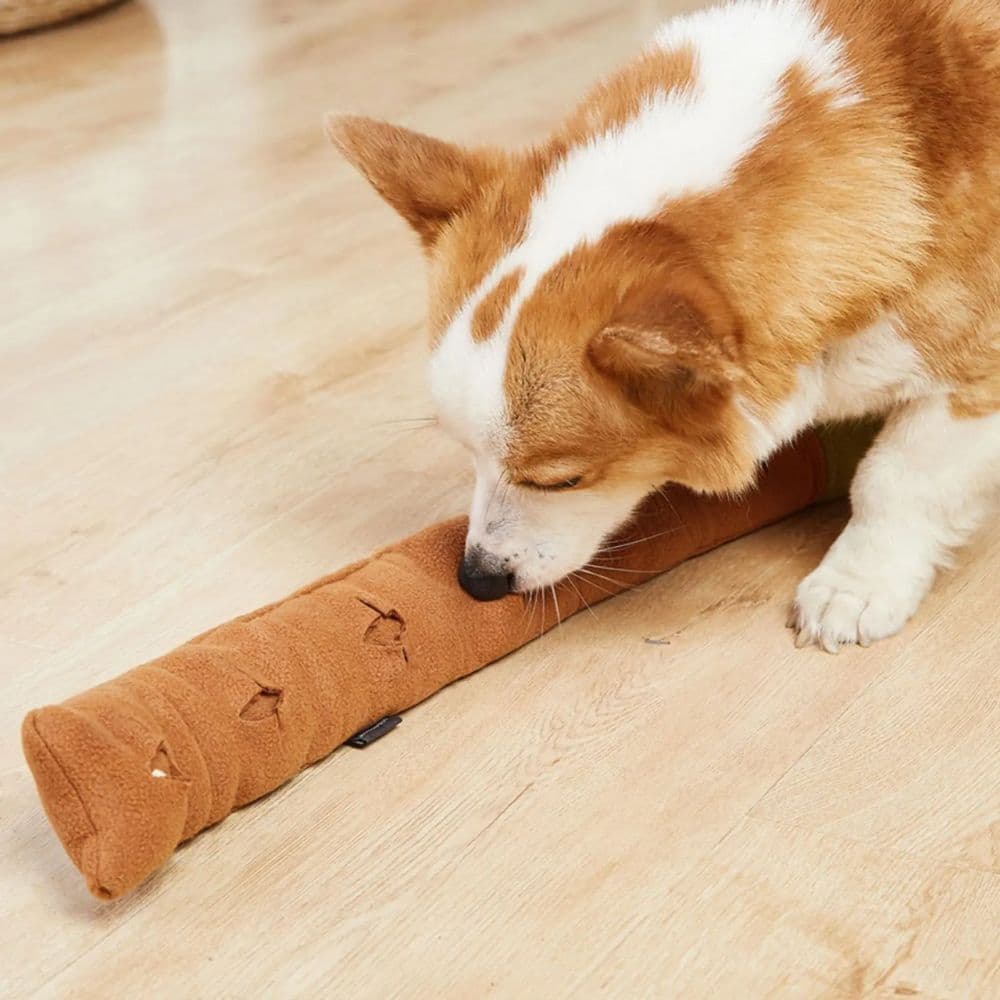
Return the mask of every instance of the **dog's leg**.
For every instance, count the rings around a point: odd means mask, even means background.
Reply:
[[[950,550],[965,541],[988,510],[1000,483],[1000,413],[977,419],[956,419],[943,396],[911,402],[895,411],[858,470],[851,490],[852,518],[817,569],[799,585],[791,621],[801,644],[815,643],[833,653],[843,644],[868,643],[897,633],[916,610],[932,584],[937,568],[947,562]]]

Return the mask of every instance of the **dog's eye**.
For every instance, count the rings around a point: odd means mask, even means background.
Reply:
[[[570,490],[575,488],[581,484],[583,476],[575,476],[560,482],[552,483],[541,483],[530,481],[524,481],[518,485],[533,489],[552,492]]]

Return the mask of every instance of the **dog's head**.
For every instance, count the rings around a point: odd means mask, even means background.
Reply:
[[[745,488],[753,474],[744,424],[732,397],[742,369],[740,322],[726,296],[687,241],[662,220],[640,190],[609,192],[601,183],[601,162],[556,144],[517,155],[459,147],[370,119],[346,117],[328,123],[333,141],[417,232],[431,265],[432,387],[442,425],[467,445],[474,459],[476,479],[463,580],[470,592],[483,598],[543,588],[587,566],[648,493],[669,480],[703,491],[730,491]]]

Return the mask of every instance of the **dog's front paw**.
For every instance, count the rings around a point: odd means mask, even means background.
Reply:
[[[842,645],[858,644],[864,646],[898,633],[918,608],[929,587],[933,571],[915,572],[913,566],[893,565],[893,560],[879,559],[876,552],[845,551],[845,546],[835,546],[816,570],[803,580],[799,587],[789,624],[797,633],[797,646],[816,644],[828,652],[837,653]]]

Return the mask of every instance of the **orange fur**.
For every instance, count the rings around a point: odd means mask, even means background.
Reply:
[[[514,296],[523,277],[523,269],[519,268],[505,275],[479,305],[473,316],[471,325],[472,339],[477,342],[485,341],[495,332]]]
[[[594,87],[561,127],[557,129],[545,146],[550,157],[556,157],[566,150],[608,130],[626,123],[638,114],[646,98],[653,92],[665,93],[690,91],[696,83],[696,62],[694,53],[688,46],[670,51],[656,49],[645,52]]]

